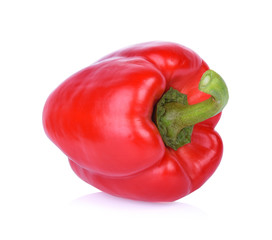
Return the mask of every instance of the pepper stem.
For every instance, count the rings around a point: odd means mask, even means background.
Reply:
[[[172,88],[166,92],[157,104],[155,120],[161,135],[166,145],[176,150],[180,147],[190,142],[193,128],[195,124],[203,121],[214,116],[222,111],[228,101],[228,90],[224,81],[221,76],[212,70],[207,70],[202,76],[199,85],[199,90],[212,96],[210,98],[202,102],[192,105],[188,105],[187,96]]]

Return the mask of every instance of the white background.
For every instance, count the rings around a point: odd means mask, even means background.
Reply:
[[[272,222],[271,191],[272,177],[271,102],[272,9],[268,0],[249,1],[183,1],[179,0],[97,1],[48,1],[8,1],[3,0],[0,4],[0,134],[1,163],[0,168],[0,239],[101,239],[249,239],[272,239]],[[224,140],[224,156],[217,171],[201,189],[173,203],[146,203],[116,198],[103,193],[82,181],[72,172],[66,158],[44,134],[41,120],[43,105],[50,92],[69,76],[92,63],[108,53],[132,44],[155,40],[160,40],[180,43],[194,50],[216,71],[224,78],[229,88],[230,100],[216,129]]]

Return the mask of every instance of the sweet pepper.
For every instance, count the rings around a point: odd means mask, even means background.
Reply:
[[[110,54],[84,69],[71,76],[52,92],[45,104],[43,112],[43,125],[47,135],[66,155],[74,172],[83,180],[104,192],[117,196],[136,200],[149,201],[174,201],[196,190],[214,173],[222,157],[223,149],[222,140],[214,128],[219,120],[222,111],[228,100],[228,91],[224,81],[217,73],[209,69],[208,65],[195,53],[191,50],[178,44],[166,42],[150,42],[135,45]]]

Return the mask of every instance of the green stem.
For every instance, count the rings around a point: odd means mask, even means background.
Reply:
[[[203,121],[214,116],[222,111],[228,101],[228,92],[227,87],[223,79],[215,72],[211,70],[207,70],[201,78],[199,85],[199,90],[212,96],[210,98],[202,102],[192,105],[188,105],[187,96],[172,88],[167,92],[163,96],[157,105],[156,114],[156,123],[163,139],[166,145],[176,150],[180,147],[190,142],[190,138],[192,133],[193,125]]]

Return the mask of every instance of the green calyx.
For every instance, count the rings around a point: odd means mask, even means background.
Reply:
[[[179,120],[177,115],[180,109],[180,111],[188,105],[187,96],[172,88],[170,88],[162,97],[157,104],[156,111],[156,123],[160,133],[166,145],[176,150],[180,146],[190,143],[193,126],[182,126],[182,124]]]
[[[171,88],[165,93],[157,104],[155,112],[155,121],[164,142],[168,146],[176,150],[186,144],[191,142],[191,136],[194,124],[201,122],[218,114],[224,108],[228,101],[228,92],[227,87],[223,79],[215,72],[211,70],[207,70],[201,78],[199,85],[199,90],[211,95],[211,97],[205,101],[192,105],[188,105],[187,96],[172,88]]]

